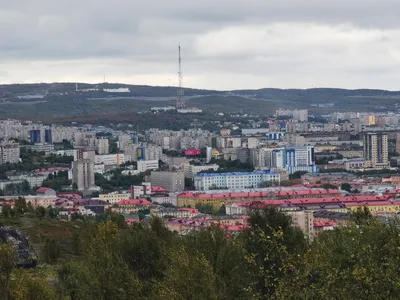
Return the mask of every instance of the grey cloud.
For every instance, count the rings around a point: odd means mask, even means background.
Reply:
[[[278,87],[306,87],[310,85],[341,86],[350,87],[354,84],[376,85],[395,88],[394,82],[399,79],[393,69],[400,68],[400,21],[397,16],[400,6],[400,2],[396,0],[340,0],[332,1],[310,0],[212,0],[193,1],[183,0],[126,0],[106,1],[102,0],[68,1],[40,0],[20,0],[1,3],[0,12],[0,66],[8,71],[1,79],[9,82],[34,80],[38,71],[47,81],[70,80],[95,81],[105,69],[117,79],[143,84],[169,84],[176,75],[177,44],[182,43],[185,82],[195,87],[230,88],[263,87],[263,83],[274,84]],[[380,81],[375,79],[376,74],[390,74],[394,79]],[[363,72],[362,77],[351,81],[344,79],[347,73],[357,76]],[[37,72],[29,68],[38,68]]]

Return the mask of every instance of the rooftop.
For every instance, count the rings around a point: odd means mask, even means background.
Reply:
[[[226,176],[234,176],[253,175],[265,175],[263,174],[272,175],[278,175],[279,173],[267,170],[265,171],[246,172],[237,172],[219,173],[202,173],[195,175],[198,177],[207,177]]]

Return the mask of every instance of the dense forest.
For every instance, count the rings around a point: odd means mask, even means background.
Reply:
[[[168,231],[160,219],[152,219],[149,223],[127,227],[121,219],[110,216],[99,223],[82,221],[83,230],[71,237],[73,255],[63,257],[54,239],[46,239],[42,252],[43,261],[33,270],[13,268],[13,249],[8,245],[0,245],[0,299],[61,299],[65,300],[92,299],[106,300],[133,299],[193,300],[208,299],[370,299],[398,299],[400,284],[398,263],[400,256],[400,228],[396,222],[386,224],[380,223],[366,211],[361,210],[355,214],[354,222],[342,227],[320,233],[312,242],[305,240],[302,232],[291,224],[291,219],[274,208],[256,211],[250,216],[248,229],[239,234],[230,234],[217,227],[196,231],[184,236]],[[44,272],[49,264],[53,266],[54,273]]]

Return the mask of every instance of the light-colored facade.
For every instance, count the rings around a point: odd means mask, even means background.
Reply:
[[[95,155],[95,159],[94,160],[95,164],[114,165],[119,165],[125,163],[125,158],[124,154],[110,154],[106,155]]]
[[[131,198],[131,194],[129,193],[112,193],[108,194],[101,194],[99,195],[99,199],[108,202],[106,203],[114,204],[122,200],[127,200]]]
[[[154,186],[160,186],[164,187],[167,191],[172,192],[183,191],[184,189],[184,172],[180,171],[172,172],[174,171],[168,172],[170,171],[152,171],[151,176],[151,185]]]
[[[159,161],[157,160],[141,160],[137,162],[137,170],[140,172],[144,172],[147,170],[157,170],[159,167]]]
[[[109,140],[105,138],[98,138],[96,141],[96,146],[98,150],[99,155],[105,155],[109,154]]]
[[[11,143],[4,143],[0,145],[0,164],[11,163],[18,163],[20,160],[20,147],[18,143],[14,143],[10,142]]]
[[[389,166],[388,159],[388,138],[387,134],[379,133],[368,133],[364,135],[363,141],[364,153],[364,158],[368,161],[372,162],[373,167],[384,167]]]
[[[301,147],[296,147],[292,148],[275,150],[272,152],[271,167],[285,170],[292,174],[297,171],[305,171],[314,173],[318,171],[318,167],[315,165],[314,150],[314,146],[305,146]]]
[[[94,162],[88,159],[79,159],[81,160],[74,161],[72,164],[72,184],[76,183],[79,191],[95,190],[96,189],[95,185],[94,172]]]
[[[306,109],[301,109],[299,110],[294,110],[293,113],[293,119],[297,120],[301,122],[308,122],[308,110]]]
[[[192,178],[194,178],[194,176],[201,172],[211,170],[217,171],[219,169],[219,165],[214,164],[210,165],[206,165],[198,166],[187,163],[183,165],[185,166],[184,167],[185,177]]]
[[[261,183],[268,182],[273,182],[280,183],[280,174],[275,172],[267,171],[261,171],[257,172],[245,172],[223,173],[207,173],[197,174],[194,178],[195,190],[229,189],[238,189],[255,188],[259,187]]]

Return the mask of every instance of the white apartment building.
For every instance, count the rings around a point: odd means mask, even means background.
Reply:
[[[48,175],[38,174],[23,174],[21,175],[12,175],[8,176],[8,179],[11,180],[26,180],[29,184],[31,188],[36,187],[41,187],[45,179],[46,180],[48,177]]]
[[[99,155],[105,155],[109,154],[109,140],[105,138],[99,138],[97,139],[96,140],[96,147],[98,150]]]
[[[141,160],[137,162],[137,170],[140,172],[144,172],[147,170],[157,170],[159,167],[159,161],[157,160]]]
[[[126,147],[130,144],[131,144],[132,137],[129,135],[119,135],[118,138],[118,146],[120,150],[125,150]]]
[[[194,176],[201,172],[211,170],[217,171],[219,168],[220,167],[216,164],[208,165],[195,166],[197,165],[192,165],[189,163],[185,163],[184,165],[184,169],[185,177],[192,178],[194,178]]]
[[[10,143],[4,143],[0,145],[0,164],[11,163],[18,163],[20,160],[20,147],[18,143],[8,142]]]
[[[106,155],[95,155],[95,159],[94,160],[95,164],[114,165],[119,165],[125,163],[125,158],[124,154],[110,154]]]
[[[256,172],[245,172],[223,173],[207,173],[197,174],[194,178],[195,190],[225,189],[232,189],[234,190],[250,188],[257,188],[261,183],[266,182],[280,182],[280,174],[275,172],[267,171],[260,171]]]
[[[94,190],[96,190],[94,175],[94,162],[88,159],[79,159],[81,160],[74,161],[72,164],[72,184],[76,183],[79,191]]]
[[[22,146],[25,148],[27,148],[33,151],[42,152],[46,152],[44,153],[49,154],[53,152],[54,152],[54,144],[46,144],[38,143],[38,144]]]
[[[303,109],[297,110],[297,109],[293,111],[293,119],[297,120],[301,122],[308,122],[308,111],[307,109]]]

